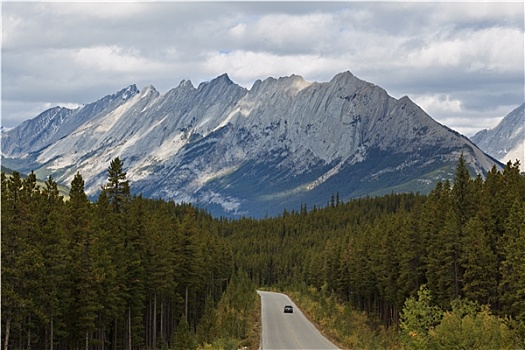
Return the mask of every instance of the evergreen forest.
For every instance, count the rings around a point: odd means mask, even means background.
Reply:
[[[84,190],[84,180],[78,172],[70,185],[69,198],[65,201],[51,175],[41,187],[33,172],[23,179],[17,171],[1,177],[1,305],[2,349],[76,349],[95,350],[126,349],[217,349],[258,348],[258,287],[286,292],[335,343],[346,349],[382,348],[407,349],[525,349],[525,175],[519,171],[519,163],[508,163],[502,171],[494,168],[484,177],[471,177],[463,156],[459,157],[453,182],[439,182],[428,195],[413,193],[359,198],[342,203],[336,193],[327,199],[327,206],[310,208],[304,203],[299,210],[285,211],[277,217],[232,219],[223,217],[216,218],[194,205],[132,195],[132,186],[127,179],[123,163],[118,157],[109,163],[107,180],[96,201],[90,201]]]

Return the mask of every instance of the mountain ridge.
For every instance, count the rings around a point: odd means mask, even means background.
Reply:
[[[38,118],[25,122],[25,127],[2,134],[2,154],[5,161],[23,168],[34,167],[43,175],[53,172],[55,179],[68,183],[78,170],[86,180],[86,191],[93,197],[104,183],[108,163],[117,156],[124,161],[132,187],[147,196],[198,203],[221,215],[254,215],[277,214],[288,205],[290,210],[304,204],[323,205],[331,193],[340,193],[343,200],[358,196],[411,187],[427,193],[436,181],[451,177],[450,172],[462,152],[473,173],[483,174],[499,163],[479,150],[470,140],[434,120],[406,96],[396,100],[381,87],[359,79],[347,70],[336,75],[328,82],[308,82],[298,75],[257,80],[249,90],[236,84],[225,74],[195,87],[189,80],[184,80],[176,87],[161,95],[152,85],[139,91],[134,84],[93,103],[93,113],[87,114],[80,107],[61,119],[55,116],[58,129],[53,135],[66,135],[61,138],[30,136],[22,143],[16,140],[30,125],[36,131],[45,129]]]
[[[484,129],[475,134],[471,139],[477,145],[485,152],[491,155],[503,163],[520,161],[520,167],[521,171],[525,171],[525,103],[523,103],[508,114],[492,129]]]

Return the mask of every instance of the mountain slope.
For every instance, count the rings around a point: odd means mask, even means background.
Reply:
[[[135,84],[112,95],[109,95],[93,103],[81,107],[75,110],[59,107],[55,107],[45,111],[33,119],[25,121],[21,125],[2,134],[2,154],[7,154],[11,157],[19,157],[25,154],[35,152],[67,136],[81,126],[88,120],[104,115],[126,103],[129,98],[135,95],[138,91]]]
[[[86,191],[95,196],[106,178],[106,171],[110,161],[117,156],[123,160],[134,191],[147,196],[197,203],[208,208],[214,214],[263,216],[280,213],[284,208],[293,209],[303,204],[325,205],[331,194],[339,193],[341,199],[400,191],[414,191],[427,192],[438,181],[451,178],[459,155],[463,153],[473,173],[486,173],[497,162],[483,153],[466,138],[436,122],[407,97],[397,100],[389,96],[384,89],[359,79],[349,72],[337,74],[330,82],[311,83],[298,76],[258,80],[249,91],[237,85],[224,74],[195,88],[188,80],[161,96],[151,85],[139,92],[134,85],[100,101],[109,101],[90,115],[84,115],[83,108],[72,110],[63,109],[62,114],[49,111],[2,135],[3,162],[17,169],[31,168],[42,174],[52,173],[55,179],[69,183],[76,172],[80,171],[86,181]],[[22,130],[32,130],[22,141]],[[46,131],[47,125],[54,125],[53,131]],[[43,118],[46,113],[54,117]],[[120,97],[127,90],[126,98]]]
[[[485,129],[475,134],[471,139],[481,149],[495,158],[504,163],[510,162],[520,161],[521,170],[525,172],[525,117],[524,113],[525,107],[525,103],[512,111],[506,116],[501,121],[498,125],[491,129]]]

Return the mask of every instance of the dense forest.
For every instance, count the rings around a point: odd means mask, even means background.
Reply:
[[[235,250],[234,263],[248,272],[257,285],[277,285],[286,290],[291,285],[303,285],[297,290],[310,291],[314,287],[314,294],[338,301],[328,308],[333,315],[339,306],[346,305],[378,318],[385,327],[399,329],[400,324],[412,310],[406,309],[406,302],[413,300],[419,303],[418,295],[427,291],[431,301],[429,305],[445,312],[452,312],[459,299],[475,305],[471,306],[473,317],[482,311],[502,320],[514,333],[506,344],[513,348],[525,348],[525,176],[519,172],[519,163],[509,164],[500,172],[494,167],[483,180],[482,176],[471,177],[462,156],[458,162],[453,184],[447,181],[438,184],[428,195],[408,194],[394,194],[376,198],[363,198],[341,203],[333,195],[325,208],[307,210],[306,205],[298,212],[284,212],[280,217],[260,220],[244,219],[231,222],[227,236]],[[427,325],[426,332],[431,332],[439,322]],[[503,348],[488,344],[487,348]],[[424,349],[423,344],[413,348]]]
[[[367,330],[389,329],[397,337],[388,344],[406,348],[439,348],[440,334],[450,341],[454,328],[471,316],[471,335],[493,321],[501,347],[517,348],[525,345],[525,178],[518,165],[509,163],[501,172],[495,168],[484,177],[471,177],[462,156],[458,162],[454,182],[440,182],[430,194],[393,194],[377,198],[366,197],[342,203],[334,193],[323,208],[303,206],[297,211],[285,211],[276,218],[252,219],[213,218],[205,211],[188,204],[132,196],[123,163],[117,158],[109,165],[107,182],[94,202],[88,201],[81,174],[77,173],[70,186],[69,200],[62,199],[51,176],[40,189],[33,173],[23,179],[15,172],[9,176],[2,172],[2,345],[4,349],[153,349],[235,348],[242,344],[257,348],[258,344],[245,343],[253,334],[253,310],[257,303],[256,287],[301,291],[321,303],[329,302],[334,311],[350,308],[367,316]],[[345,347],[368,347],[351,337],[344,338],[342,329],[337,340]],[[345,320],[336,322],[344,328]]]
[[[193,206],[158,200],[150,200],[130,195],[130,188],[121,162],[117,157],[108,168],[108,180],[95,203],[90,202],[84,191],[84,181],[78,172],[72,182],[68,201],[63,201],[58,194],[56,183],[50,176],[41,190],[37,187],[34,173],[22,180],[17,172],[9,177],[2,173],[2,329],[4,349],[132,349],[147,348],[152,349],[176,343],[177,330],[183,325],[193,332],[202,316],[212,304],[218,302],[232,276],[232,247],[218,235],[218,222]]]

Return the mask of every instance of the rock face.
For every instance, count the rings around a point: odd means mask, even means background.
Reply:
[[[485,129],[475,134],[471,139],[476,145],[485,152],[503,163],[510,161],[513,163],[519,159],[521,171],[525,171],[525,117],[524,113],[525,107],[525,103],[512,111],[506,116],[502,120],[497,126],[489,130]]]
[[[4,165],[24,171],[35,170],[41,178],[51,173],[56,180],[69,184],[78,170],[86,181],[86,192],[94,197],[106,179],[109,162],[118,156],[124,163],[133,192],[146,196],[197,203],[217,215],[241,215],[258,216],[279,214],[285,209],[298,209],[302,204],[324,206],[333,194],[339,194],[341,200],[362,196],[407,191],[427,192],[435,183],[452,177],[459,155],[463,153],[473,173],[485,173],[499,163],[486,155],[466,138],[436,122],[406,96],[398,100],[390,97],[384,89],[359,79],[349,72],[337,74],[330,82],[311,83],[298,76],[258,80],[249,91],[234,83],[225,74],[195,88],[188,80],[161,96],[151,85],[139,92],[134,85],[96,102],[74,110],[56,107],[2,134],[2,153]]]

